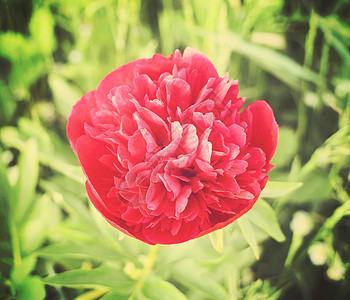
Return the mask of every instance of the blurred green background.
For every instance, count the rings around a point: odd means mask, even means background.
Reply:
[[[350,299],[350,201],[349,197],[350,143],[350,1],[268,0],[117,0],[0,0],[0,189],[1,193],[0,228],[0,299],[152,299]],[[278,150],[272,162],[277,166],[271,173],[270,181],[254,208],[243,217],[224,229],[180,245],[152,247],[123,235],[109,225],[90,205],[84,189],[84,178],[66,137],[65,128],[72,105],[86,92],[95,88],[105,75],[122,64],[134,59],[151,56],[157,52],[166,55],[190,45],[207,54],[222,75],[228,71],[231,79],[240,79],[240,96],[247,96],[249,101],[265,98],[272,107],[280,127]]]

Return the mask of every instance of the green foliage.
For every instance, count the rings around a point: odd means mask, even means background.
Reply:
[[[185,300],[186,298],[183,293],[180,292],[175,286],[170,283],[159,278],[150,278],[145,284],[143,288],[143,292],[144,296],[150,299],[158,300],[167,299],[181,300]]]
[[[264,199],[260,199],[254,206],[246,215],[247,218],[257,226],[264,230],[267,234],[279,242],[283,242],[285,240],[285,236],[281,230],[278,222],[276,214],[272,207]]]
[[[303,1],[226,0],[204,1],[196,0],[144,1],[108,0],[52,0],[46,1],[34,0],[26,22],[19,9],[13,10],[10,1],[5,1],[0,27],[0,133],[0,274],[3,284],[0,288],[0,299],[78,299],[297,299],[317,299],[321,294],[328,298],[346,299],[349,294],[349,261],[350,107],[349,69],[350,63],[350,24],[345,19],[346,1],[340,1],[326,13],[316,4]],[[88,201],[84,185],[85,179],[66,137],[65,128],[71,108],[86,91],[94,89],[103,76],[123,63],[159,52],[167,55],[188,45],[195,47],[207,54],[222,75],[228,71],[233,79],[240,79],[240,94],[249,100],[266,99],[273,108],[280,127],[278,147],[272,162],[275,166],[261,197],[249,212],[229,226],[203,237],[179,245],[150,247],[117,231],[105,221]],[[19,7],[25,7],[25,0],[17,2]]]
[[[11,210],[13,214],[15,222],[19,224],[26,219],[29,210],[32,206],[35,194],[37,184],[38,180],[39,166],[38,155],[37,142],[33,139],[29,139],[24,146],[26,150],[22,154],[19,161],[19,175],[14,190],[17,192],[11,202]]]
[[[86,269],[72,270],[61,273],[53,276],[49,276],[42,279],[43,282],[52,285],[65,286],[69,287],[82,288],[105,288],[116,289],[119,293],[124,294],[128,294],[131,292],[134,285],[134,282],[129,279],[122,271],[116,268],[107,266],[100,266],[93,269]]]
[[[253,253],[257,260],[261,259],[260,258],[259,250],[258,249],[258,245],[254,230],[249,219],[248,219],[244,216],[237,220],[237,222],[242,232],[244,237],[248,243]]]
[[[223,287],[211,278],[205,270],[199,266],[191,259],[184,260],[177,262],[172,268],[173,275],[176,280],[188,288],[193,289],[193,288],[203,293],[204,297],[210,296],[214,299],[227,299],[227,293]]]
[[[262,197],[269,198],[276,198],[287,195],[288,194],[302,186],[302,182],[279,182],[269,181],[266,187],[261,194]]]
[[[73,105],[75,104],[76,100],[80,98],[82,92],[80,91],[58,75],[51,74],[48,81],[53,94],[54,102],[58,112],[64,117],[68,120]]]

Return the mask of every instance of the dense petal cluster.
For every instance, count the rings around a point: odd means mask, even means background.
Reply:
[[[156,54],[150,59],[140,59],[119,67],[104,78],[96,89],[84,95],[73,108],[67,127],[67,132],[72,148],[76,154],[87,178],[86,187],[88,195],[94,205],[110,224],[127,234],[150,244],[169,244],[180,243],[203,235],[227,225],[248,211],[253,205],[267,182],[267,174],[272,167],[270,161],[276,149],[278,127],[271,109],[265,101],[255,101],[240,114],[245,98],[238,98],[238,81],[229,81],[228,74],[221,78],[213,65],[205,55],[192,48],[186,48],[183,55],[178,50],[168,57]]]

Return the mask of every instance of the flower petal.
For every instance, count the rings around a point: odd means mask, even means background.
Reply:
[[[93,187],[89,181],[87,181],[86,184],[86,188],[88,196],[92,203],[95,207],[101,214],[111,225],[127,235],[138,239],[146,243],[151,244],[156,244],[145,237],[141,232],[137,231],[134,230],[132,226],[127,226],[124,221],[120,218],[115,216],[108,212],[102,204],[103,202],[99,195]]]
[[[215,67],[205,54],[193,48],[189,47],[188,47],[184,50],[183,57],[184,62],[189,64],[191,69],[195,69],[196,70],[202,75],[205,82],[203,83],[206,83],[209,78],[214,77],[218,77],[218,74]]]
[[[124,85],[131,87],[133,87],[133,81],[136,73],[134,68],[141,63],[146,59],[139,59],[126,64],[121,66],[110,73],[100,82],[98,87],[96,91],[96,98],[99,105],[106,101],[108,95],[113,87],[118,87]]]
[[[250,138],[249,142],[251,147],[256,147],[260,148],[265,152],[266,156],[266,161],[269,162],[274,154],[277,146],[278,132],[278,126],[271,108],[266,101],[260,100],[254,102],[247,107],[241,115],[241,120],[247,121],[251,118],[250,125],[248,128],[248,134]]]

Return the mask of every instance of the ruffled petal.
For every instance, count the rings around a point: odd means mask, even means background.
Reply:
[[[92,203],[95,207],[101,214],[111,225],[125,234],[131,237],[136,238],[144,242],[153,245],[157,243],[151,241],[144,236],[141,232],[135,231],[134,231],[132,226],[127,226],[124,221],[120,218],[115,216],[110,213],[106,209],[103,205],[103,201],[100,197],[99,195],[89,181],[87,181],[86,184],[86,188],[88,196]]]
[[[267,174],[272,167],[269,163],[276,149],[278,127],[270,107],[265,101],[258,101],[250,105],[240,114],[245,98],[237,98],[239,81],[229,81],[229,75],[220,78],[214,66],[205,55],[192,48],[186,48],[183,55],[178,51],[168,57],[158,54],[149,59],[140,59],[120,67],[106,76],[96,90],[85,94],[73,108],[67,127],[67,135],[87,178],[86,189],[92,203],[111,225],[128,235],[150,244],[169,244],[180,243],[203,235],[227,225],[248,211],[254,204],[267,182]]]
[[[126,64],[121,66],[110,73],[100,82],[98,87],[96,91],[96,97],[98,105],[100,105],[106,101],[108,95],[113,87],[116,87],[124,85],[126,86],[133,87],[133,82],[135,75],[135,67],[139,64],[146,60],[144,59],[139,59]]]
[[[188,63],[191,69],[195,69],[199,73],[202,75],[205,82],[205,84],[207,80],[212,77],[218,77],[218,74],[215,67],[205,54],[193,48],[189,47],[187,47],[184,51],[183,55],[183,59],[185,63]]]

